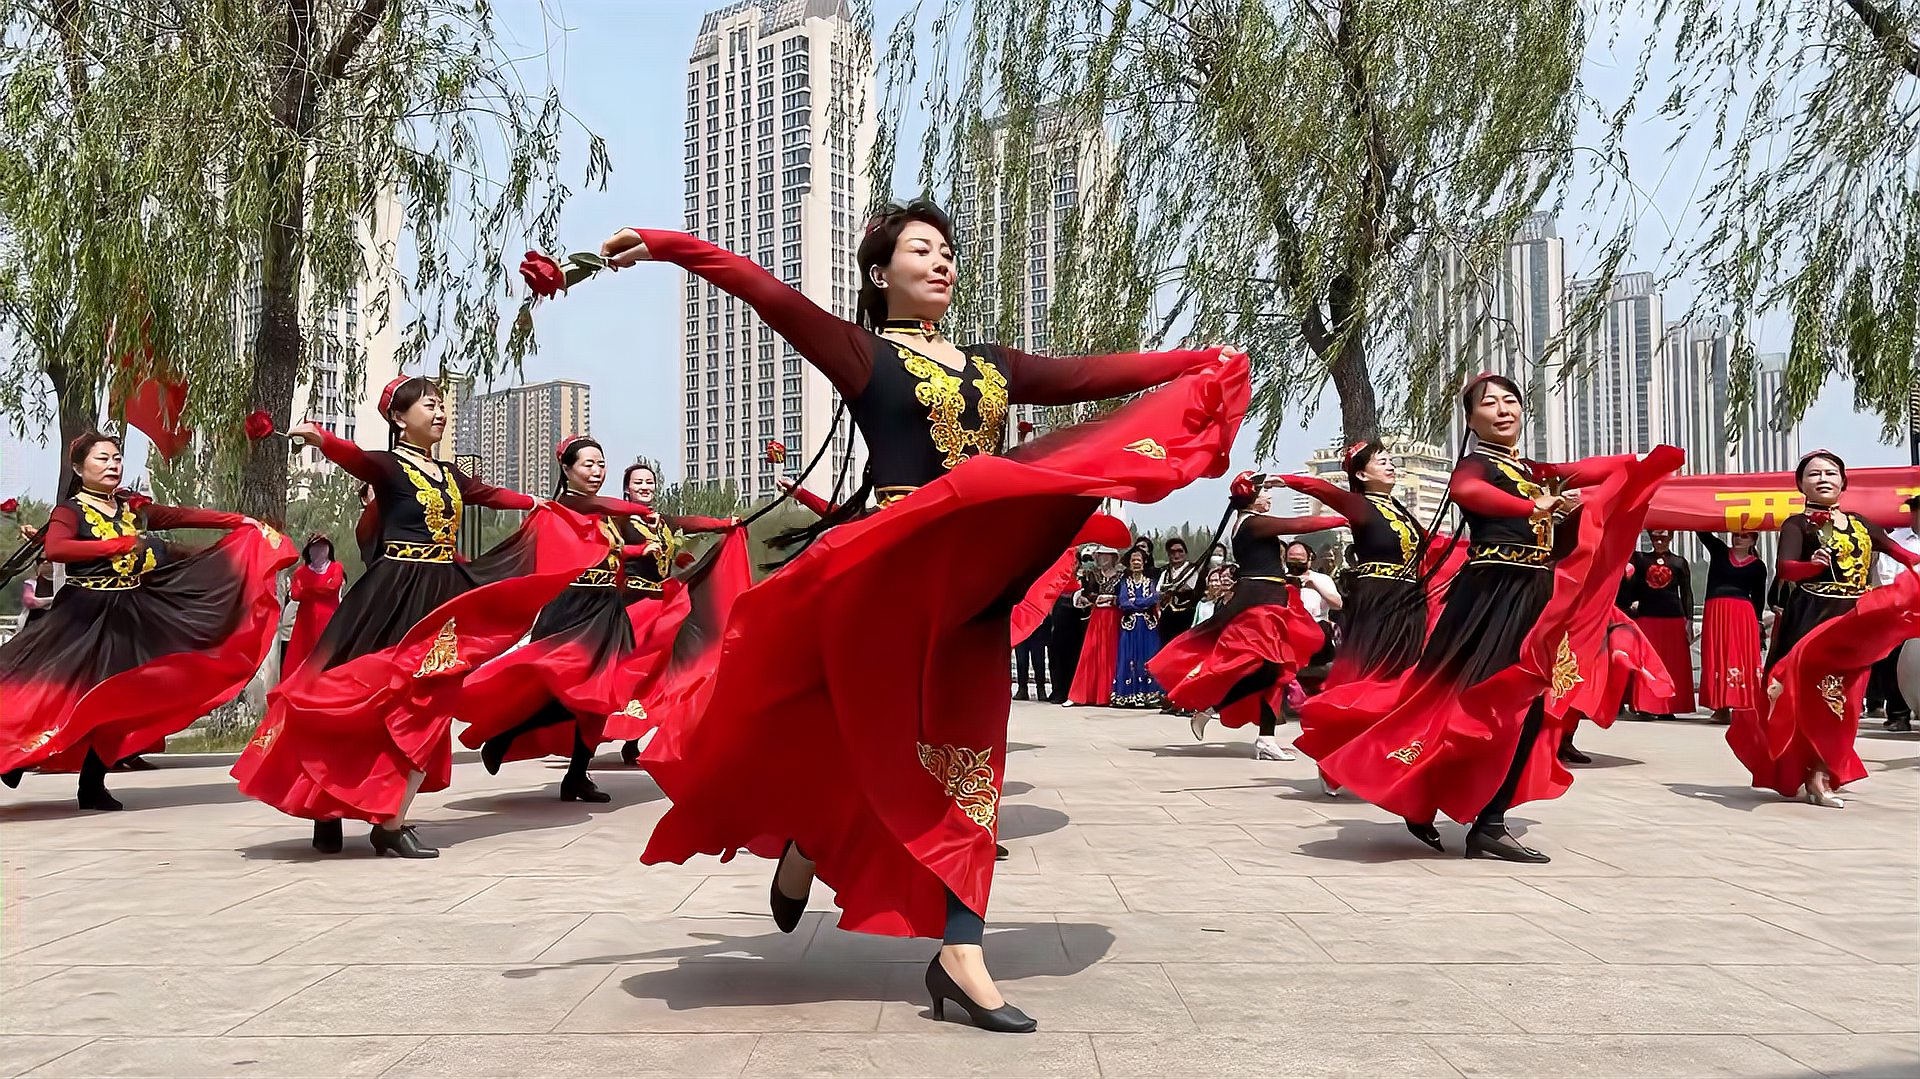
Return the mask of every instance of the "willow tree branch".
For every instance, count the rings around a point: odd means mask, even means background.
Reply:
[[[1916,78],[1920,78],[1920,47],[1886,10],[1869,0],[1845,0],[1846,5],[1861,19],[1867,29],[1904,71]]]
[[[389,0],[362,0],[321,65],[320,74],[328,81],[336,81],[342,77],[347,66],[377,26],[388,6]]]

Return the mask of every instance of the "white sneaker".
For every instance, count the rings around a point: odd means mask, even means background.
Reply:
[[[1215,713],[1211,708],[1194,713],[1190,718],[1189,723],[1190,729],[1196,741],[1204,741],[1206,728],[1210,720],[1217,717]]]
[[[1258,736],[1254,744],[1254,760],[1270,760],[1288,762],[1296,760],[1295,755],[1288,749],[1278,744],[1272,736]]]

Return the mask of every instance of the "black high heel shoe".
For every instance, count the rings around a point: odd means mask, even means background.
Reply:
[[[1421,823],[1406,821],[1406,827],[1409,833],[1436,852],[1445,852],[1440,833],[1435,825],[1431,822]]]
[[[1557,753],[1558,758],[1562,763],[1580,765],[1592,764],[1592,758],[1580,750],[1569,741],[1562,744]]]
[[[624,763],[630,766],[637,766],[640,755],[640,750],[638,740],[629,740],[624,743],[621,750],[621,757]]]
[[[4,784],[8,789],[17,789],[24,775],[25,769],[14,769],[0,774],[0,784]]]
[[[950,1001],[963,1009],[973,1025],[985,1031],[1004,1033],[1029,1033],[1037,1029],[1037,1022],[1012,1004],[1006,1003],[995,1009],[987,1009],[974,1002],[945,969],[938,954],[929,962],[925,978],[926,986],[930,998],[932,1015],[937,1020],[944,1020],[945,1004]]]
[[[312,845],[315,850],[327,854],[339,854],[343,848],[343,822],[338,819],[314,821]]]
[[[1526,864],[1544,864],[1550,862],[1550,856],[1523,845],[1502,827],[1497,830],[1476,827],[1469,831],[1466,841],[1465,857],[1470,859],[1484,857]]]
[[[78,807],[83,810],[104,811],[121,811],[124,805],[102,786],[95,790],[82,790],[77,797]]]
[[[509,744],[506,740],[496,738],[484,741],[480,751],[481,760],[486,771],[491,775],[497,775],[505,759]]]
[[[370,842],[377,856],[394,856],[411,859],[430,859],[439,857],[439,850],[421,845],[415,832],[408,828],[390,829],[375,824],[370,832]]]
[[[590,803],[607,803],[611,801],[611,796],[597,787],[587,775],[581,775],[577,777],[568,776],[563,779],[560,790],[560,800],[564,802],[580,801]]]
[[[769,902],[770,910],[777,927],[784,933],[792,933],[797,927],[806,909],[807,897],[795,899],[785,895],[779,888],[780,871],[788,855],[800,853],[796,843],[790,840],[783,851],[770,885]]]

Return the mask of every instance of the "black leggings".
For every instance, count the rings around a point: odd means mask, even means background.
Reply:
[[[1475,820],[1474,829],[1493,831],[1504,830],[1506,810],[1511,806],[1517,791],[1517,787],[1544,723],[1544,697],[1535,700],[1526,716],[1509,770],[1501,786]]]
[[[1264,696],[1278,681],[1280,668],[1277,663],[1265,661],[1254,671],[1232,686],[1215,709],[1223,709],[1257,693],[1263,695],[1260,704],[1259,735],[1274,736],[1279,719]]]
[[[80,794],[95,793],[106,793],[105,780],[109,766],[90,748],[83,762],[79,773],[78,786]]]
[[[949,889],[946,894],[946,920],[943,943],[947,945],[982,945],[985,925],[983,916],[970,909]]]
[[[489,740],[501,745],[503,754],[515,739],[523,734],[562,722],[573,722],[573,717],[555,702],[550,701],[531,717]],[[576,723],[574,730],[573,746],[567,778],[572,779],[585,778],[595,750],[584,743]]]

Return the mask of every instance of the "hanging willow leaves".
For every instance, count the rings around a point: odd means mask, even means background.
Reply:
[[[1691,251],[1707,297],[1744,327],[1773,312],[1792,319],[1780,422],[1798,421],[1834,373],[1852,383],[1855,409],[1880,416],[1888,440],[1905,424],[1908,397],[1920,376],[1920,70],[1920,8],[1887,0],[1754,0],[1736,5],[1709,0],[1667,0],[1655,16],[1671,34],[1678,81],[1659,107],[1689,135],[1702,130],[1717,159],[1712,183],[1699,205],[1706,222]],[[1749,361],[1734,371],[1729,410],[1743,411],[1754,389]]]
[[[918,6],[890,34],[884,65],[889,82],[875,175],[890,177],[909,101],[923,101],[929,120],[918,169],[924,190],[945,179],[949,204],[966,205],[968,189],[1000,192],[1006,211],[991,279],[975,261],[962,264],[962,318],[1006,330],[1028,298],[1029,214],[1052,203],[1051,185],[1033,183],[1025,155],[1003,149],[1045,146],[1071,131],[1104,133],[1101,168],[1056,259],[1050,326],[1056,351],[1159,345],[1184,321],[1191,341],[1229,341],[1252,353],[1264,445],[1288,413],[1309,414],[1330,380],[1337,392],[1345,438],[1369,437],[1401,423],[1430,428],[1435,404],[1465,371],[1414,323],[1421,268],[1445,250],[1492,275],[1523,216],[1565,189],[1572,165],[1586,24],[1576,2],[1493,4],[1467,0],[950,0],[931,21],[932,49],[923,51]],[[1626,230],[1600,240],[1602,273],[1610,273],[1625,250]]]

